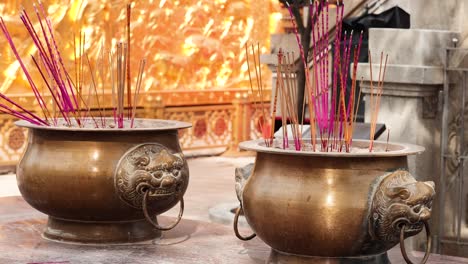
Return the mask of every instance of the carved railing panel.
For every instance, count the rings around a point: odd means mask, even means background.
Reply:
[[[232,117],[234,109],[233,105],[215,105],[211,106],[178,107],[164,109],[164,119],[172,119],[192,123],[192,128],[182,130],[179,132],[181,145],[183,149],[215,148],[228,146],[230,142],[232,133]]]
[[[0,165],[14,165],[20,158],[26,146],[27,138],[27,129],[23,128],[16,127],[14,124],[15,119],[9,117],[5,115],[0,115]]]

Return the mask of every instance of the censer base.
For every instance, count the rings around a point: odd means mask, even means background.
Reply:
[[[359,257],[348,257],[336,258],[320,257],[304,256],[294,255],[272,250],[268,260],[267,259],[267,264],[390,264],[388,257],[386,252],[378,255],[365,256]]]
[[[161,236],[161,232],[155,229],[143,219],[142,220],[127,222],[89,222],[66,220],[49,217],[45,232],[42,234],[45,239],[66,243],[93,244],[123,244],[140,242],[154,239]]]

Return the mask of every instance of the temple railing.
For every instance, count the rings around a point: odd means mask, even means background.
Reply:
[[[237,151],[237,147],[240,142],[251,139],[258,138],[261,134],[258,123],[262,121],[262,104],[253,99],[251,94],[245,89],[233,89],[231,90],[184,91],[167,91],[155,93],[146,93],[139,99],[141,107],[137,108],[136,117],[143,118],[170,119],[188,122],[192,123],[192,128],[181,130],[179,133],[181,145],[184,151],[207,149],[221,149]],[[4,114],[0,114],[0,166],[11,166],[17,164],[26,146],[27,140],[27,129],[19,128],[14,125],[15,118]],[[30,110],[37,112],[38,108],[34,106],[33,99],[29,96],[12,96],[15,101],[22,102],[26,105],[31,105]],[[263,105],[266,114],[269,110],[270,90],[265,90],[265,96]],[[98,109],[91,110],[97,115]],[[106,110],[108,116],[111,110]]]

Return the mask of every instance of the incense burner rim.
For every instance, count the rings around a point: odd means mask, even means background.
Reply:
[[[33,124],[25,120],[20,120],[15,122],[16,126],[35,129],[49,130],[62,131],[85,132],[120,132],[143,131],[162,131],[183,129],[192,127],[191,123],[181,121],[158,119],[135,118],[135,122],[139,123],[143,123],[146,125],[144,127],[124,128],[93,128],[87,127],[83,128],[77,127],[55,126],[41,126]],[[107,116],[106,120],[113,120],[113,118],[108,118]],[[63,121],[63,117],[58,119]],[[161,123],[166,123],[165,125],[161,125]],[[99,117],[98,121],[101,119]]]
[[[413,155],[419,154],[425,151],[424,147],[412,144],[392,142],[388,143],[389,151],[385,152],[381,151],[371,152],[356,152],[352,153],[344,152],[301,151],[289,149],[284,149],[273,147],[266,147],[263,139],[258,139],[256,140],[244,141],[239,144],[239,148],[245,150],[265,153],[283,155],[311,156],[324,157],[339,157],[344,158],[367,157],[395,157]],[[360,147],[368,147],[370,140],[353,140],[353,145]],[[374,141],[374,146],[387,146],[387,142],[381,141]],[[317,148],[320,148],[320,139],[317,139]]]

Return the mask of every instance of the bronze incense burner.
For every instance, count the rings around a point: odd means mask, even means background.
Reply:
[[[17,168],[17,179],[20,192],[26,201],[33,207],[49,216],[48,223],[43,236],[48,239],[60,241],[86,243],[129,243],[153,239],[161,235],[161,231],[173,228],[181,219],[183,212],[183,196],[188,186],[189,170],[178,141],[178,129],[190,127],[189,123],[165,120],[135,119],[135,128],[129,129],[100,128],[46,127],[32,125],[25,121],[18,121],[16,125],[29,128],[28,146]],[[160,226],[155,216],[173,207],[180,202],[180,214],[175,223],[167,227]]]
[[[388,152],[362,152],[348,153],[297,151],[266,147],[261,139],[241,143],[240,148],[257,152],[255,165],[249,178],[245,182],[241,177],[237,177],[236,189],[241,206],[236,215],[235,224],[242,209],[255,234],[247,237],[240,234],[234,225],[236,234],[240,239],[247,240],[256,235],[272,248],[270,263],[389,263],[386,251],[400,242],[405,257],[410,264],[404,249],[403,240],[422,231],[425,226],[429,236],[428,222],[431,215],[432,201],[435,195],[434,182],[418,182],[407,170],[407,156],[425,151],[422,147],[405,144],[388,144]],[[353,141],[353,147],[368,147],[369,141]],[[386,147],[386,143],[374,142],[375,147]],[[427,259],[430,248],[430,240],[428,235],[428,247],[424,261]]]

